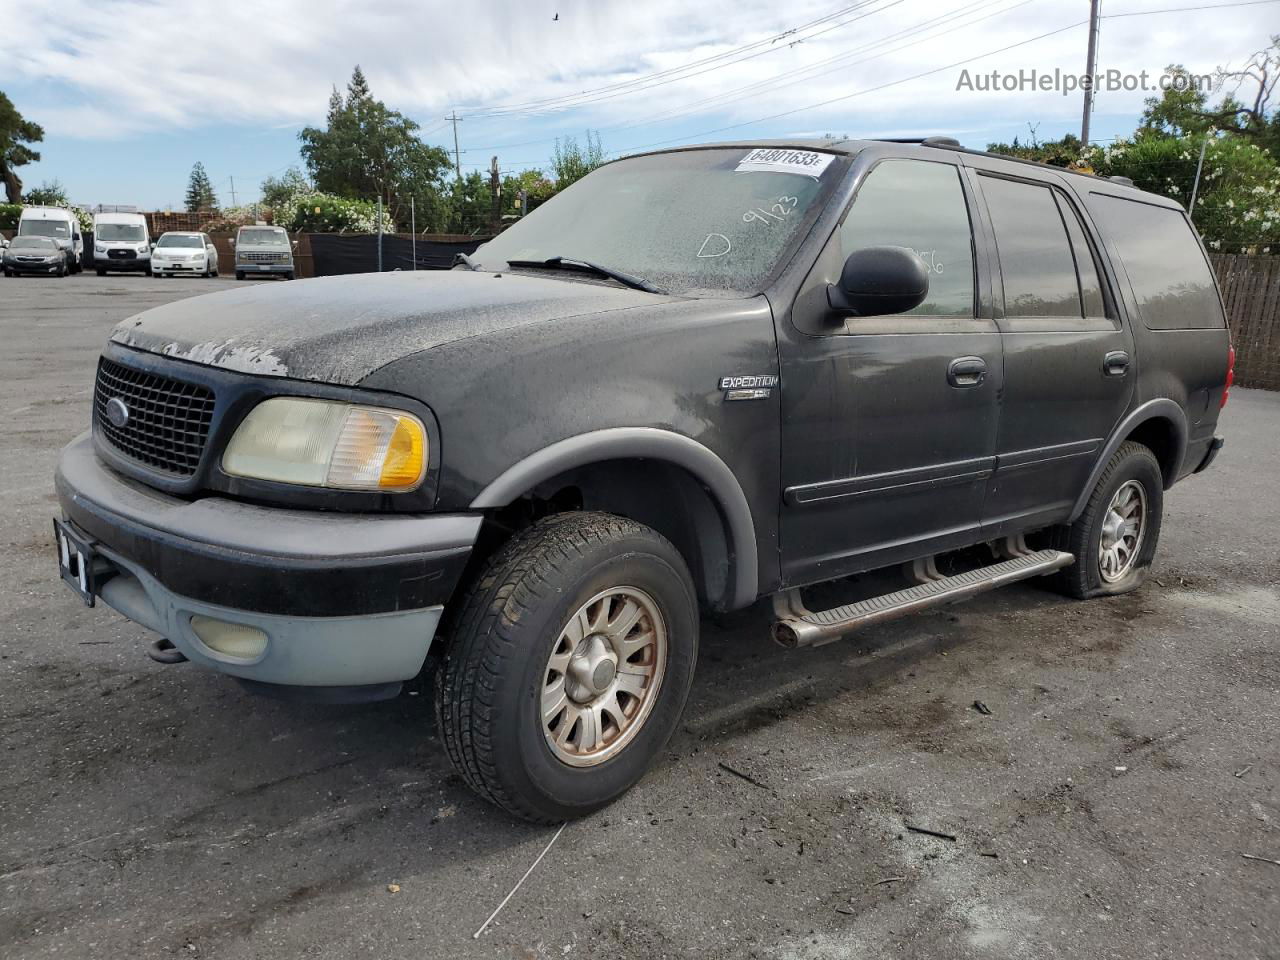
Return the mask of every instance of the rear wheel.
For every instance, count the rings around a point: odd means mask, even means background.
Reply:
[[[1067,594],[1081,599],[1129,592],[1144,583],[1157,547],[1162,518],[1163,500],[1163,475],[1156,457],[1148,447],[1134,442],[1126,442],[1120,446],[1107,464],[1081,515],[1072,525],[1057,529],[1059,547],[1075,555],[1076,563],[1058,573],[1057,585]]]
[[[466,594],[436,677],[437,715],[442,738],[454,766],[477,793],[525,820],[546,823],[586,815],[617,798],[641,778],[673,733],[688,694],[696,658],[698,633],[696,597],[686,564],[672,545],[653,530],[631,520],[600,513],[569,513],[546,519],[513,538],[487,565]]]

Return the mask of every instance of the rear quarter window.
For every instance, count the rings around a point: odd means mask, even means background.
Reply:
[[[1103,233],[1119,257],[1129,280],[1142,322],[1150,329],[1163,330],[1223,328],[1225,322],[1212,271],[1188,221],[1180,210],[1092,192],[1089,205]]]

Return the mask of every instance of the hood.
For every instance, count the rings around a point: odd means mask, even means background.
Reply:
[[[127,319],[115,327],[110,340],[129,347],[230,370],[353,386],[384,364],[447,342],[488,335],[546,321],[664,303],[676,299],[597,283],[551,277],[453,270],[350,275],[254,286],[173,302]]]

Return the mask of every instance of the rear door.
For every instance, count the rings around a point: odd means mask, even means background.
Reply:
[[[1067,516],[1109,434],[1127,409],[1133,390],[1133,347],[1130,333],[1122,324],[1096,248],[1077,205],[1054,176],[1021,176],[1016,164],[967,157],[971,180],[982,199],[983,223],[996,254],[993,269],[995,317],[1003,343],[1004,383],[995,465],[983,512],[987,535],[995,537],[1059,521]]]
[[[783,577],[788,586],[824,580],[975,542],[980,531],[982,499],[993,467],[1001,375],[1000,337],[981,289],[986,286],[986,251],[975,247],[971,210],[973,199],[953,154],[937,151],[937,160],[902,156],[859,160],[852,175],[862,178],[843,222],[829,241],[797,296],[790,323],[779,324],[779,350],[782,375],[783,499],[781,518]],[[931,271],[927,302],[905,314],[841,318],[829,310],[826,287],[837,280],[845,258],[856,249],[881,245],[906,246],[918,253]]]

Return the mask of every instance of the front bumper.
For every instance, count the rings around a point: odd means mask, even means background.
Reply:
[[[235,262],[235,272],[266,274],[278,273],[283,274],[291,273],[295,270],[293,263],[249,263]]]
[[[60,258],[53,262],[30,262],[4,261],[2,267],[16,273],[46,273],[51,274],[57,272],[66,266],[65,259]]]
[[[150,265],[153,273],[204,273],[210,268],[204,260],[192,261],[159,261],[152,259]]]
[[[126,257],[110,257],[105,254],[94,254],[94,268],[99,269],[127,271],[147,270],[152,262],[149,255],[142,255]]]
[[[120,476],[97,460],[88,432],[65,448],[57,465],[56,488],[64,516],[88,538],[109,567],[100,573],[99,598],[124,616],[167,638],[193,662],[260,684],[313,687],[346,687],[393,684],[413,677],[421,668],[446,602],[458,582],[480,528],[481,516],[466,514],[419,515],[343,514],[264,507],[213,496],[193,501],[170,496]],[[259,629],[268,637],[264,652],[252,660],[225,656],[203,643],[190,624],[194,615]]]

